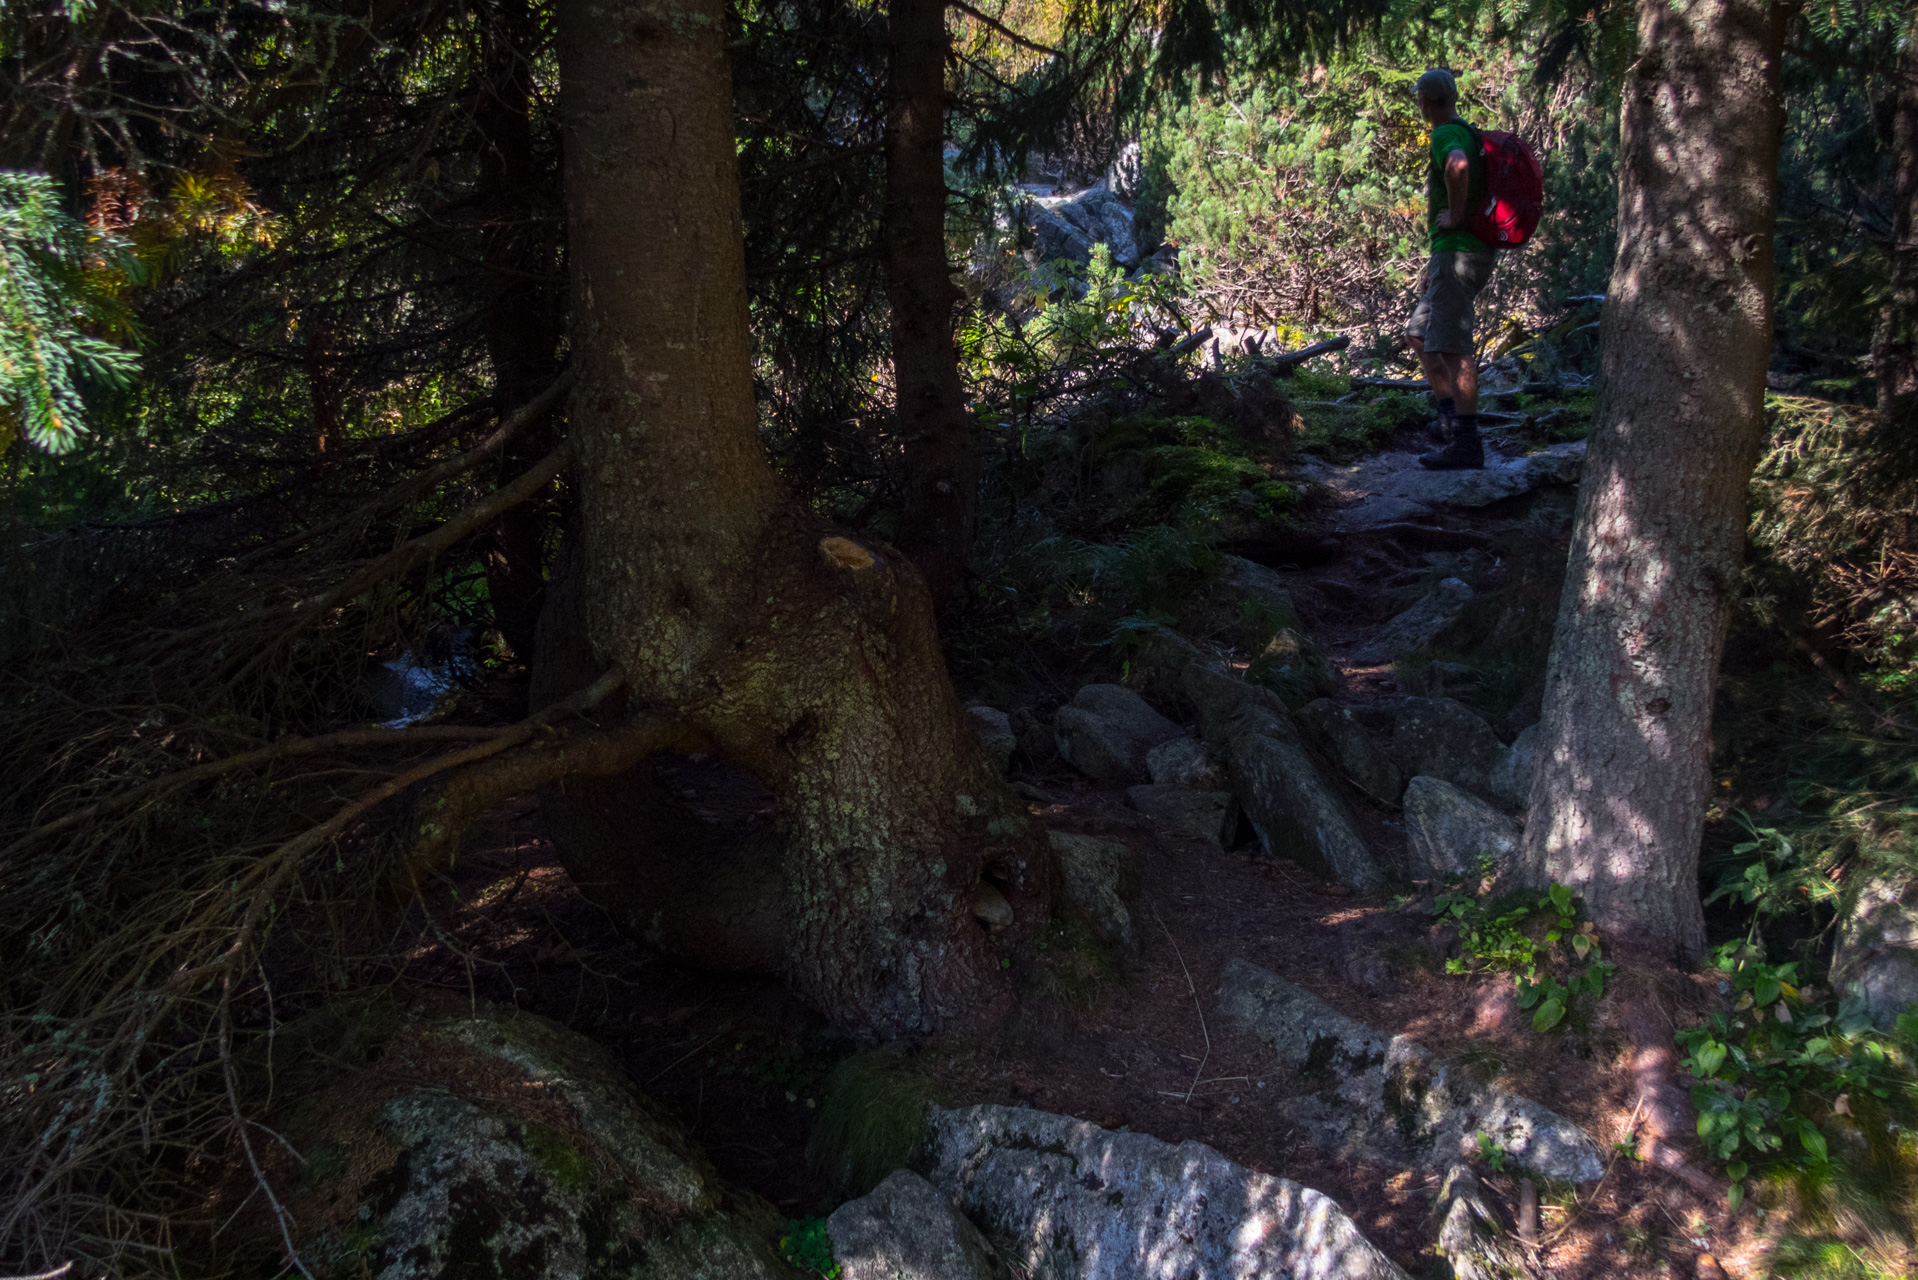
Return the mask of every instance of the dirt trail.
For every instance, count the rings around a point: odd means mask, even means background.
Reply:
[[[1174,1141],[1198,1139],[1250,1167],[1299,1180],[1331,1196],[1413,1276],[1436,1275],[1427,1216],[1437,1178],[1349,1160],[1313,1147],[1284,1119],[1281,1103],[1297,1089],[1264,1045],[1222,1024],[1215,996],[1221,966],[1237,955],[1312,989],[1341,1011],[1460,1059],[1583,1124],[1605,1145],[1625,1136],[1631,1083],[1602,1027],[1538,1036],[1517,1012],[1508,978],[1445,975],[1446,941],[1423,902],[1359,896],[1288,862],[1262,857],[1248,835],[1228,851],[1148,830],[1117,788],[1096,786],[1059,765],[1019,777],[1047,797],[1031,809],[1047,826],[1123,841],[1138,854],[1140,953],[1081,1007],[1035,995],[994,1033],[922,1048],[917,1060],[946,1101],[1024,1104]],[[683,970],[622,939],[571,887],[544,836],[534,804],[500,812],[458,866],[459,904],[442,920],[445,942],[421,957],[418,975],[566,1021],[607,1045],[641,1087],[674,1108],[722,1171],[797,1217],[829,1209],[805,1153],[827,1062],[851,1048],[775,983]],[[1287,570],[1317,636],[1339,668],[1344,698],[1375,699],[1399,691],[1390,668],[1354,665],[1349,656],[1403,589],[1435,576],[1466,574],[1491,589],[1502,571],[1501,545],[1518,531],[1569,518],[1570,490],[1548,488],[1470,510],[1386,508],[1416,481],[1418,440],[1409,432],[1360,466],[1310,472],[1337,495],[1313,517],[1339,548],[1328,562]],[[1745,1228],[1666,1177],[1622,1157],[1581,1201],[1546,1199],[1539,1265],[1556,1278],[1690,1276],[1702,1248],[1733,1265],[1750,1250]],[[1360,805],[1360,822],[1384,862],[1398,856],[1404,837],[1391,811]],[[1490,1172],[1487,1186],[1509,1213],[1518,1195],[1512,1179]]]

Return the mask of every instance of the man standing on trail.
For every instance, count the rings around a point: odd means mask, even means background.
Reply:
[[[1420,456],[1421,465],[1435,469],[1482,468],[1483,452],[1478,433],[1474,299],[1489,281],[1496,259],[1492,248],[1464,229],[1469,210],[1486,196],[1485,166],[1478,136],[1457,114],[1457,86],[1451,71],[1435,68],[1426,71],[1416,82],[1415,91],[1423,119],[1432,126],[1428,179],[1428,211],[1431,251],[1420,300],[1407,325],[1407,335],[1438,402],[1439,420],[1436,426],[1445,447]]]

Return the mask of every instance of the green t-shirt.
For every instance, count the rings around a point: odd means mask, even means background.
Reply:
[[[1433,252],[1461,252],[1480,253],[1492,251],[1481,240],[1459,228],[1440,229],[1437,222],[1439,212],[1448,209],[1449,199],[1444,178],[1445,165],[1451,151],[1462,150],[1469,159],[1470,169],[1468,199],[1474,206],[1485,198],[1486,180],[1482,150],[1472,130],[1462,122],[1455,121],[1432,128],[1431,151],[1428,169],[1428,224]]]

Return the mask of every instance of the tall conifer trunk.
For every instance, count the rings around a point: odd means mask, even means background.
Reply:
[[[1887,293],[1874,334],[1872,360],[1878,407],[1889,420],[1918,430],[1918,43],[1900,58],[1892,94],[1893,205]]]
[[[1696,865],[1710,786],[1708,763],[1714,686],[1742,554],[1748,481],[1763,443],[1765,382],[1773,325],[1773,225],[1782,116],[1778,70],[1788,10],[1767,0],[1641,0],[1637,59],[1628,74],[1622,106],[1618,247],[1604,315],[1603,382],[1579,498],[1567,577],[1550,655],[1539,768],[1533,781],[1523,858],[1530,879],[1571,885],[1606,932],[1679,957],[1698,957],[1706,945]]]
[[[942,606],[963,583],[966,561],[975,531],[978,470],[975,429],[965,406],[953,333],[953,308],[961,295],[953,283],[945,238],[947,191],[944,172],[945,72],[948,49],[944,0],[893,0],[889,14],[887,116],[885,135],[886,203],[883,237],[889,297],[897,411],[904,440],[905,499],[898,542],[924,575],[936,603]]]
[[[1023,931],[1037,927],[1045,911],[1044,840],[979,748],[946,677],[925,585],[909,561],[887,545],[844,536],[791,501],[761,451],[752,379],[724,0],[560,0],[560,46],[576,384],[568,418],[578,455],[580,518],[575,589],[552,593],[579,601],[575,651],[597,666],[623,665],[631,713],[678,723],[681,749],[717,754],[752,773],[775,796],[784,843],[777,857],[783,973],[801,995],[840,1025],[881,1036],[924,1032],[972,1017],[1006,999],[994,949],[969,911],[972,888],[988,872],[1008,891]],[[624,858],[643,884],[659,847],[644,812],[647,779],[634,778],[628,795],[638,807],[613,824],[604,795],[589,805],[569,787],[548,793],[564,856],[590,880],[617,876]],[[548,700],[573,681],[542,634],[534,700]]]

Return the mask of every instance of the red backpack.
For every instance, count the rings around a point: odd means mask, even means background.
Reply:
[[[1469,217],[1463,229],[1496,250],[1519,249],[1534,235],[1543,209],[1543,169],[1530,144],[1515,132],[1481,131],[1473,129],[1480,142],[1486,177],[1486,203]]]

